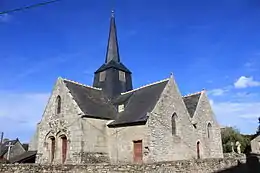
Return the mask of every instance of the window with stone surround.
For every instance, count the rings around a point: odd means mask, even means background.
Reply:
[[[58,95],[56,99],[56,114],[60,114],[61,112],[61,97]]]
[[[106,71],[103,71],[99,73],[99,81],[105,81],[106,75]]]
[[[176,124],[177,115],[178,114],[174,113],[171,118],[172,128],[172,135],[176,135],[177,131]]]
[[[120,81],[125,82],[126,80],[125,76],[125,72],[121,71],[119,71],[119,79]]]
[[[49,138],[50,147],[49,151],[50,153],[49,152],[50,158],[50,162],[53,162],[55,155],[55,137],[52,136],[50,137]]]
[[[197,141],[197,159],[200,159],[200,141]]]
[[[207,128],[207,137],[210,138],[211,138],[212,132],[212,127],[211,123],[208,123]]]

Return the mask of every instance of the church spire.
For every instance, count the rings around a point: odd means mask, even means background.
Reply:
[[[110,26],[108,42],[107,48],[106,59],[105,63],[109,63],[111,61],[120,62],[119,51],[117,38],[117,34],[115,21],[115,17],[114,10],[112,10],[111,13],[110,22]]]
[[[111,12],[110,25],[108,43],[107,47],[106,58],[105,62],[101,67],[96,70],[94,78],[93,86],[98,88],[102,88],[102,90],[108,97],[109,98],[115,98],[121,94],[122,93],[127,91],[132,90],[132,82],[131,71],[121,62],[120,61],[118,44],[117,37],[115,20],[114,11]]]

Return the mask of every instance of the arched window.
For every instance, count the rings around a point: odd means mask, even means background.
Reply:
[[[200,143],[201,142],[197,141],[197,159],[200,159]]]
[[[62,149],[62,153],[61,151],[62,155],[62,163],[65,163],[66,159],[67,151],[67,137],[64,135],[62,135],[61,138],[61,142],[62,148],[61,146]]]
[[[50,161],[53,162],[55,154],[55,139],[52,135],[52,137],[49,137],[50,141],[50,147],[51,145],[50,152]]]
[[[61,110],[61,97],[59,96],[57,96],[56,101],[56,114],[60,114]]]
[[[212,132],[212,125],[209,123],[208,122],[207,129],[207,137],[210,138],[211,138]]]
[[[171,123],[172,121],[172,135],[176,135],[176,130],[177,132],[176,127],[176,122],[177,116],[175,112],[172,116]]]

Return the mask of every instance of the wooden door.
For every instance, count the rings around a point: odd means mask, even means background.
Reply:
[[[64,135],[61,139],[62,139],[62,163],[64,163],[66,159],[67,151],[67,139]]]
[[[198,140],[197,145],[197,159],[200,159],[200,142]]]
[[[133,157],[135,163],[142,163],[143,159],[142,145],[142,141],[140,139],[139,141],[135,141],[133,142],[134,146],[133,145],[134,153],[134,157],[133,155],[134,159]]]

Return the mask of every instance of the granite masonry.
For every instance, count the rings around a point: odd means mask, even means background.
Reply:
[[[87,164],[81,165],[83,164],[75,165],[47,165],[33,164],[1,165],[0,163],[0,172],[3,173],[55,173],[116,173],[162,173],[181,173],[185,172],[186,173],[214,173],[212,172],[219,173],[251,173],[246,166],[245,160],[241,158],[240,160],[228,158],[230,159],[216,159],[194,160],[189,160],[169,162],[163,162],[148,164],[125,164],[121,165],[103,164]]]
[[[205,90],[184,96],[181,95],[173,75],[171,74],[168,78],[134,89],[132,87],[132,73],[120,60],[114,13],[111,14],[110,27],[106,58],[104,63],[94,74],[94,79],[93,86],[86,85],[70,80],[59,77],[55,84],[42,117],[31,140],[29,149],[37,151],[36,163],[45,164],[67,164],[108,163],[106,164],[150,163],[166,161],[218,158],[223,158],[223,154],[221,142],[220,128],[215,118],[212,110]],[[73,170],[80,169],[84,172],[83,168],[88,166],[76,167],[78,166],[71,166],[68,168]],[[100,166],[101,170],[107,170],[114,169],[113,166]],[[138,166],[130,166],[130,169],[134,168],[146,169],[146,167]],[[182,163],[193,164],[198,164],[194,161],[186,162]],[[55,166],[50,169],[60,169]],[[41,166],[33,165],[32,168]]]

